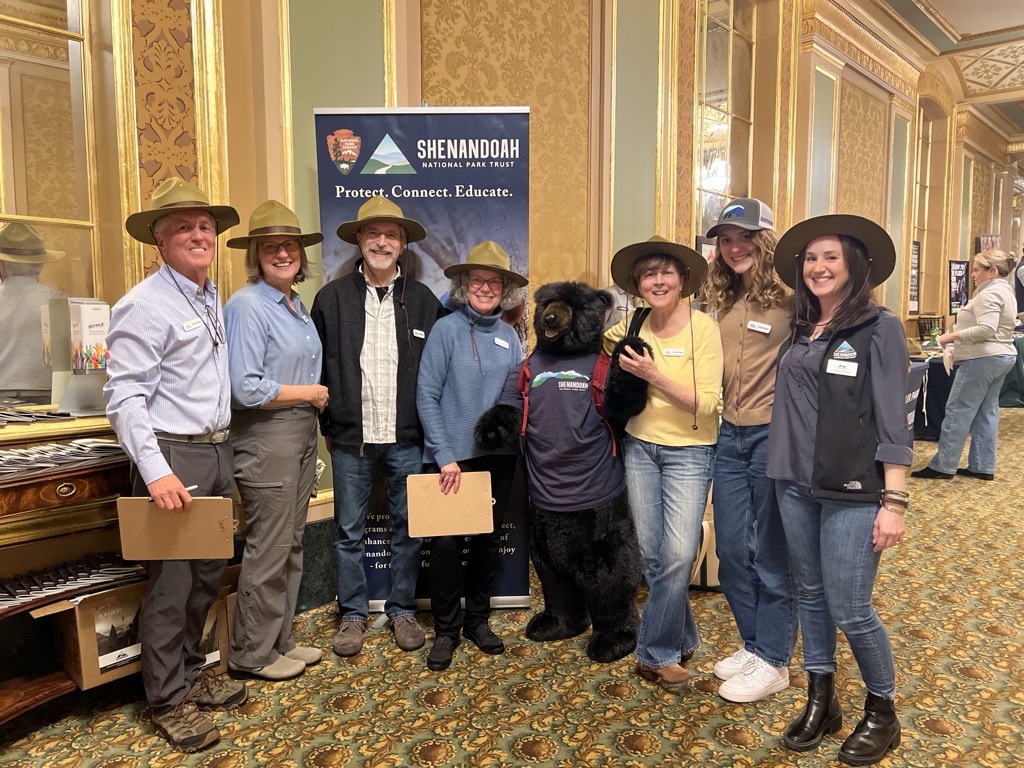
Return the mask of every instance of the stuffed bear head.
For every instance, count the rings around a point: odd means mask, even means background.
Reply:
[[[548,354],[562,356],[597,352],[601,351],[605,316],[613,302],[609,295],[584,283],[567,281],[546,284],[537,290],[534,297],[535,306],[533,321],[538,349]]]

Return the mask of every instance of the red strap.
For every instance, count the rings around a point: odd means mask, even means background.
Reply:
[[[523,399],[523,412],[520,436],[525,437],[526,433],[529,403],[529,391],[531,383],[531,375],[528,363],[531,356],[530,354],[522,363],[518,383],[518,389]]]
[[[595,406],[610,434],[612,445],[612,453],[613,457],[617,456],[617,442],[614,429],[607,416],[604,405],[604,388],[611,362],[610,356],[601,351],[598,356],[592,375],[592,387],[591,391]]]

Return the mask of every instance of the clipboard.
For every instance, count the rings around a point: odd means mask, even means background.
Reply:
[[[162,509],[148,497],[120,497],[117,503],[122,553],[125,561],[196,559],[229,559],[234,555],[233,534],[233,499],[221,497],[194,497],[190,511]]]
[[[409,536],[416,538],[443,536],[459,536],[493,532],[493,505],[490,472],[462,472],[459,492],[442,493],[439,483],[439,474],[408,475],[407,482]]]

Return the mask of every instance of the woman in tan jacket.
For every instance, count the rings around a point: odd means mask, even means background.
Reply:
[[[792,316],[791,293],[774,272],[775,236],[773,214],[767,205],[753,198],[730,201],[707,237],[717,237],[716,254],[710,265],[704,288],[710,311],[719,321],[724,353],[723,410],[712,493],[721,586],[732,609],[743,646],[714,665],[714,674],[723,681],[718,695],[732,702],[754,702],[789,687],[789,664],[796,638],[797,614],[785,539],[773,482],[766,474],[768,432],[774,398],[778,350],[789,335]]]

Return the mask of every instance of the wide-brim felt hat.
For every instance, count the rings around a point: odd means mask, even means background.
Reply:
[[[256,208],[250,216],[248,235],[227,240],[227,246],[236,249],[247,249],[251,241],[260,237],[277,235],[294,237],[304,247],[320,243],[325,238],[321,232],[302,233],[298,218],[295,213],[277,200],[270,199]]]
[[[638,260],[646,256],[661,255],[671,256],[679,260],[687,270],[683,284],[682,297],[690,296],[701,287],[707,268],[707,262],[696,250],[655,235],[645,241],[622,247],[613,257],[610,269],[614,283],[629,294],[637,296],[637,286],[631,276],[634,266]]]
[[[895,246],[890,236],[880,225],[864,217],[848,214],[829,214],[812,218],[799,223],[785,232],[779,240],[774,253],[774,265],[779,278],[792,289],[796,288],[797,281],[802,277],[798,272],[798,259],[808,244],[815,239],[826,236],[846,235],[857,239],[864,244],[869,262],[869,285],[873,288],[883,283],[894,271],[896,260]]]
[[[65,252],[47,249],[41,236],[31,225],[19,222],[10,222],[0,230],[0,260],[9,262],[31,264],[47,263],[62,260],[65,256]]]
[[[449,266],[444,271],[444,275],[450,278],[475,268],[489,270],[499,273],[516,287],[521,288],[528,284],[527,278],[514,272],[510,268],[510,259],[506,251],[499,245],[493,241],[487,240],[476,245],[468,253],[466,262]]]
[[[420,223],[412,219],[405,217],[400,207],[389,199],[378,195],[371,198],[359,208],[356,219],[341,224],[337,231],[339,238],[346,242],[357,244],[356,232],[362,227],[374,222],[391,223],[396,224],[404,228],[406,232],[407,244],[419,241],[426,237],[426,231]]]
[[[151,198],[151,208],[130,215],[125,222],[125,229],[135,239],[145,244],[156,245],[153,229],[153,225],[159,218],[172,213],[190,210],[201,210],[210,214],[216,222],[218,235],[239,223],[240,218],[234,207],[223,205],[210,205],[208,196],[198,188],[178,177],[171,177],[160,184],[154,191]]]

